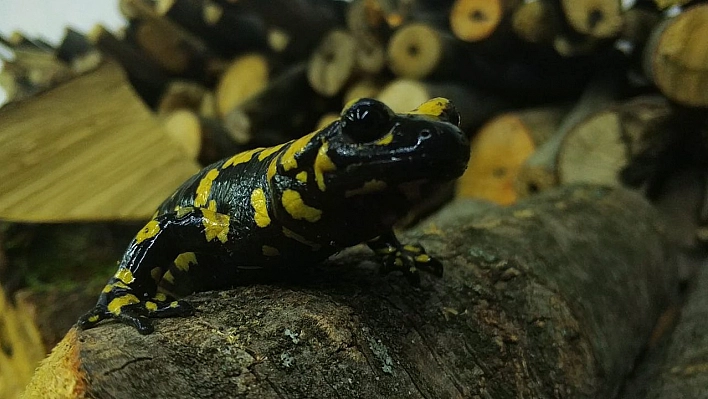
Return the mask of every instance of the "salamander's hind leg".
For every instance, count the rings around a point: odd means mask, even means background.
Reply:
[[[142,334],[147,334],[153,331],[149,318],[163,317],[184,316],[193,314],[193,309],[188,303],[181,300],[175,300],[163,292],[158,292],[158,283],[163,280],[173,262],[179,260],[179,255],[187,251],[201,251],[218,253],[228,240],[229,224],[229,217],[207,209],[189,207],[176,210],[175,212],[161,215],[150,221],[133,239],[120,262],[118,270],[110,279],[100,295],[95,307],[79,319],[78,324],[79,328],[91,328],[102,320],[112,318],[134,327]]]
[[[443,276],[443,266],[441,262],[427,254],[422,246],[418,244],[401,244],[392,231],[370,240],[367,244],[375,253],[379,258],[382,264],[381,269],[382,273],[388,273],[394,271],[402,271],[409,281],[417,286],[420,282],[419,270],[432,274],[439,277]]]

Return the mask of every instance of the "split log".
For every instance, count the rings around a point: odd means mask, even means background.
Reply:
[[[674,133],[663,128],[673,115],[671,106],[662,96],[639,97],[618,105],[605,108],[588,116],[571,128],[563,138],[556,156],[556,168],[559,184],[565,184],[582,182],[614,186],[621,185],[621,173],[630,163],[632,158],[649,151],[655,154],[663,153],[668,144],[676,140],[668,136]]]
[[[429,99],[437,97],[444,97],[450,99],[455,105],[461,116],[461,127],[466,131],[474,131],[491,117],[505,109],[509,108],[509,104],[503,99],[487,92],[471,88],[458,83],[429,83],[405,79],[397,79],[386,85],[379,93],[376,98],[385,103],[396,112],[408,112]]]
[[[458,197],[483,199],[502,205],[508,205],[516,202],[518,196],[514,186],[519,170],[528,157],[555,132],[568,109],[562,107],[545,107],[547,108],[527,109],[504,113],[493,118],[480,128],[472,141],[470,159],[467,170],[458,180],[456,193]]]
[[[651,399],[665,399],[700,398],[705,397],[708,384],[708,362],[704,356],[708,348],[708,286],[708,269],[703,265],[695,281],[695,286],[684,307],[677,325],[671,336],[666,356],[657,376],[650,381],[645,397]]]
[[[668,19],[656,27],[645,49],[644,56],[644,72],[668,98],[685,105],[697,107],[708,107],[708,68],[705,61],[708,54],[708,41],[704,40],[708,35],[708,4],[699,4],[687,9],[675,17]]]
[[[558,176],[556,168],[558,153],[563,139],[574,126],[594,112],[607,106],[620,94],[620,85],[617,81],[617,76],[611,73],[603,72],[587,86],[582,96],[566,116],[554,134],[526,160],[520,170],[515,183],[516,191],[520,197],[525,197],[559,184]]]
[[[268,59],[262,54],[254,53],[240,56],[232,61],[219,79],[215,91],[215,98],[217,111],[219,115],[224,116],[228,114],[232,109],[238,106],[251,97],[262,91],[267,86],[270,74],[270,65]]]
[[[357,46],[354,37],[346,31],[337,29],[330,32],[325,36],[311,56],[307,68],[307,77],[310,84],[315,91],[320,94],[327,97],[332,97],[339,93],[350,80],[354,77],[357,66],[356,52]]]
[[[622,10],[621,0],[561,0],[560,2],[567,21],[572,28],[580,34],[587,35],[600,39],[609,38],[617,36],[621,30],[623,25]]]
[[[132,89],[119,66],[109,62],[93,71],[69,81],[30,100],[9,104],[0,110],[0,123],[4,127],[0,140],[0,180],[4,183],[0,194],[0,218],[7,220],[35,222],[54,222],[68,220],[148,219],[158,205],[180,184],[198,170],[199,166],[183,157],[179,149],[171,143],[166,134]]]
[[[464,67],[463,62],[466,52],[460,41],[445,31],[436,28],[428,24],[415,22],[404,25],[395,32],[388,43],[387,52],[389,68],[399,77],[411,79],[438,78],[447,78],[458,77]]]
[[[76,390],[76,396],[265,397],[476,397],[613,397],[631,369],[661,311],[670,303],[676,289],[673,251],[662,235],[658,215],[646,201],[625,191],[590,187],[571,187],[536,197],[509,209],[461,201],[403,237],[407,240],[419,240],[447,266],[444,279],[425,277],[421,288],[412,287],[398,276],[381,277],[363,248],[349,250],[316,270],[292,272],[288,283],[239,287],[231,291],[196,294],[188,298],[198,308],[195,317],[156,320],[156,332],[142,337],[130,327],[111,322],[83,332],[72,330],[36,374],[27,392]]]
[[[267,47],[267,30],[262,20],[257,15],[238,12],[229,8],[225,8],[211,1],[183,0],[159,0],[156,4],[156,13],[161,16],[166,17],[180,25],[202,39],[212,48],[227,56],[231,56],[246,51],[264,51]]]

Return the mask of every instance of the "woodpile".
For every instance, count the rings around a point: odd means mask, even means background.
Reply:
[[[708,245],[708,1],[704,0],[373,0],[116,0],[127,26],[115,32],[98,25],[86,33],[68,29],[58,46],[18,33],[0,39],[0,46],[10,52],[0,73],[0,84],[11,102],[0,109],[0,220],[23,223],[117,221],[138,221],[148,218],[160,202],[198,168],[242,150],[285,142],[335,121],[344,105],[361,97],[379,98],[397,112],[406,112],[432,97],[449,97],[461,113],[461,125],[473,140],[469,168],[454,189],[431,196],[431,204],[405,221],[412,223],[454,196],[484,200],[505,206],[534,198],[538,193],[580,183],[629,188],[640,192],[675,223],[674,238],[682,247],[700,248]],[[689,267],[680,274],[687,280],[696,271]],[[7,281],[0,261],[0,283]]]

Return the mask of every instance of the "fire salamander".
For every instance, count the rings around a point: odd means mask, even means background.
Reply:
[[[177,280],[187,280],[195,290],[224,288],[236,283],[238,269],[288,266],[318,262],[347,247],[366,242],[382,262],[382,271],[401,270],[415,284],[419,279],[418,270],[442,276],[442,264],[427,254],[421,246],[400,244],[391,228],[424,194],[461,175],[466,167],[469,156],[469,141],[459,128],[459,115],[448,100],[436,97],[408,113],[396,114],[381,102],[370,99],[357,100],[343,110],[340,118],[326,127],[298,139],[273,147],[250,150],[208,166],[187,181],[159,207],[153,218],[135,236],[101,294],[95,307],[78,320],[79,328],[90,328],[108,317],[133,326],[143,335],[154,331],[150,318],[191,315],[194,309],[185,301],[173,299]]]

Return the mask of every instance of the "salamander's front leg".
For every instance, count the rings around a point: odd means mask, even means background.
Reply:
[[[179,254],[188,251],[215,249],[226,241],[229,228],[229,218],[208,209],[192,208],[183,208],[175,212],[162,215],[150,221],[136,236],[130,244],[121,261],[117,272],[110,279],[100,295],[95,307],[79,319],[78,326],[83,329],[92,327],[102,320],[112,318],[134,327],[142,334],[150,334],[153,328],[149,318],[162,317],[185,316],[193,313],[193,309],[188,303],[171,299],[157,289],[161,280]]]
[[[443,268],[442,263],[426,254],[424,248],[418,244],[401,244],[396,237],[394,233],[391,231],[370,240],[367,244],[381,260],[382,265],[381,272],[386,273],[393,271],[402,271],[411,283],[417,285],[420,281],[419,270],[441,277],[443,274]]]

